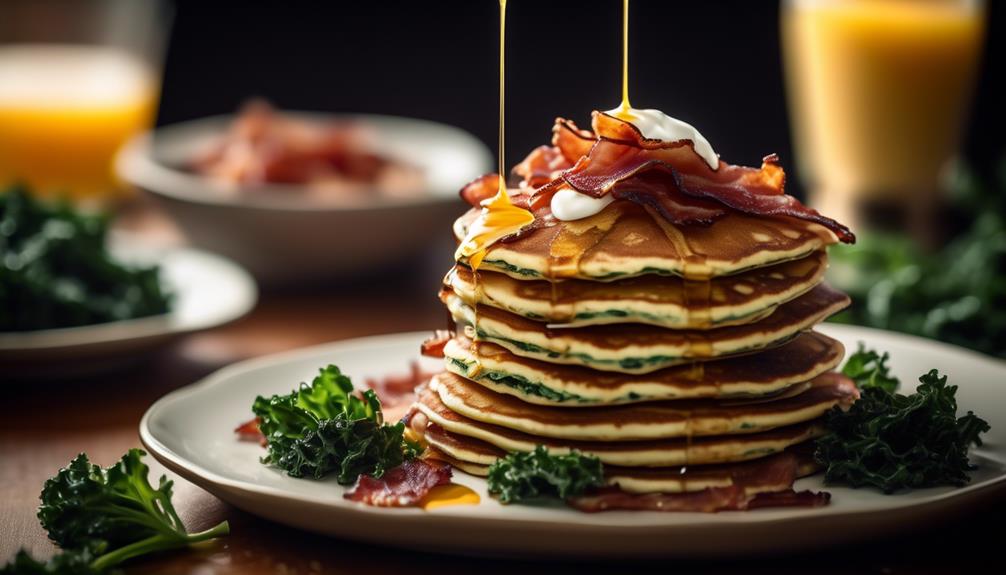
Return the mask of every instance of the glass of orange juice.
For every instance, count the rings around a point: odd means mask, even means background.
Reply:
[[[984,32],[985,4],[980,0],[783,0],[781,15],[782,45],[798,172],[807,187],[811,203],[824,212],[861,227],[884,225],[909,233],[924,242],[931,241],[932,216],[937,207],[940,171],[958,150],[978,64]]]
[[[160,87],[161,67],[170,15],[169,5],[160,0],[3,0],[0,22],[0,190],[15,182],[25,182],[42,195],[58,195],[100,202],[115,199],[126,191],[113,176],[112,163],[115,152],[129,137],[150,127],[155,119]]]

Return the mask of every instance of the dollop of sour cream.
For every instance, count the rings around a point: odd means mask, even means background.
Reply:
[[[708,140],[692,125],[667,115],[660,110],[627,108],[620,107],[605,112],[635,126],[645,138],[668,141],[691,140],[695,151],[711,169],[716,170],[719,164],[719,159]],[[551,210],[554,217],[562,221],[572,221],[592,216],[600,212],[608,205],[614,201],[610,195],[594,198],[565,187],[554,194],[551,201]]]
[[[551,210],[554,217],[562,221],[570,221],[577,220],[592,216],[600,212],[608,205],[615,200],[609,193],[598,199],[568,188],[564,188],[555,192],[551,201]]]
[[[718,169],[719,160],[710,143],[696,128],[685,122],[669,116],[659,110],[653,109],[639,109],[631,108],[625,109],[621,107],[605,112],[635,126],[645,138],[669,141],[674,141],[686,139],[692,141],[695,152],[714,170]]]

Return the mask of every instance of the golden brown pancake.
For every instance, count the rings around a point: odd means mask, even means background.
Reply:
[[[781,345],[848,305],[849,297],[823,284],[805,294],[780,306],[774,313],[755,323],[708,330],[673,330],[646,325],[618,324],[562,329],[549,329],[545,324],[488,306],[470,307],[447,287],[440,292],[456,323],[475,327],[468,336],[476,340],[496,343],[517,355],[554,363],[581,365],[599,370],[626,373],[647,373],[675,365],[757,351]]]
[[[429,382],[429,389],[437,393],[442,403],[449,409],[464,417],[538,436],[585,441],[619,441],[754,433],[807,421],[819,417],[838,404],[848,405],[858,397],[856,386],[851,380],[837,373],[830,372],[817,377],[806,387],[798,386],[783,396],[759,400],[680,400],[628,405],[570,409],[529,404],[509,395],[499,394],[459,376],[449,373],[438,374]]]
[[[727,275],[804,257],[838,241],[834,234],[820,225],[792,218],[751,216],[733,212],[709,226],[676,227],[661,217],[631,202],[617,201],[595,216],[568,222],[550,220],[544,227],[525,233],[512,241],[495,243],[488,250],[481,269],[503,272],[519,279],[574,278],[605,281],[647,274],[668,275],[702,278]],[[455,221],[454,232],[459,242],[480,211],[473,209]]]
[[[469,306],[478,304],[502,309],[533,320],[577,326],[617,323],[644,323],[676,329],[705,329],[753,322],[770,314],[777,306],[805,293],[821,282],[827,266],[827,256],[822,250],[803,258],[706,281],[698,281],[647,275],[609,282],[574,280],[551,282],[543,280],[518,280],[502,273],[473,271],[465,266],[455,266],[445,279],[445,284]]]
[[[820,436],[824,431],[823,424],[815,420],[758,433],[655,440],[621,441],[583,441],[556,439],[532,435],[504,427],[474,420],[456,413],[443,404],[436,392],[426,388],[421,390],[415,407],[432,422],[455,435],[478,439],[503,451],[533,451],[537,445],[543,445],[555,453],[567,453],[572,450],[596,456],[605,464],[633,467],[661,467],[742,461],[763,457]],[[467,454],[463,459],[475,463],[488,464],[495,460]],[[446,444],[436,446],[457,458],[461,452],[452,453]]]
[[[779,483],[771,475],[751,474],[752,469],[761,467],[777,454],[744,462],[663,467],[627,467],[608,465],[604,467],[606,484],[619,486],[622,490],[633,493],[675,493],[699,491],[711,487],[729,487],[739,480],[750,488],[756,488],[755,492],[776,491],[790,487],[789,482]],[[427,428],[425,435],[432,457],[445,461],[467,473],[478,476],[488,476],[489,466],[499,458],[505,457],[506,452],[478,439],[452,433],[431,422]],[[804,444],[789,449],[799,451],[797,477],[813,474],[818,468],[808,450],[800,449]]]
[[[448,371],[469,379],[496,392],[508,394],[532,404],[577,407],[619,404],[675,399],[759,397],[776,394],[792,386],[809,380],[835,367],[842,359],[844,349],[840,342],[815,332],[805,332],[787,344],[756,354],[742,355],[720,360],[672,367],[642,375],[599,371],[579,366],[554,364],[519,356],[498,345],[488,342],[474,343],[460,335],[445,346],[445,366]]]

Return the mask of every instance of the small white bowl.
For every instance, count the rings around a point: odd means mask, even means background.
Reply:
[[[224,191],[218,183],[182,168],[224,132],[234,116],[218,116],[171,125],[136,137],[122,149],[116,161],[116,172],[123,181],[151,194],[166,209],[194,245],[227,256],[247,268],[261,282],[274,285],[353,276],[394,265],[422,252],[434,240],[448,233],[450,222],[466,208],[457,193],[465,183],[492,169],[492,155],[485,145],[472,135],[457,128],[422,120],[376,115],[340,115],[286,112],[282,114],[318,121],[351,120],[372,128],[377,152],[420,168],[424,175],[424,189],[408,197],[390,197],[374,194],[318,196],[291,185],[262,185],[252,190]]]

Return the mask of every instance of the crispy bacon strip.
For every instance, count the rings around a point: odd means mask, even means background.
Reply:
[[[611,190],[612,197],[630,201],[653,208],[671,223],[682,225],[710,225],[716,220],[726,215],[727,211],[715,202],[689,197],[668,186],[665,178],[660,174],[652,172],[642,172],[616,183]]]
[[[556,118],[553,128],[552,145],[558,149],[570,166],[574,165],[579,159],[589,153],[597,139],[592,131],[579,129],[574,122],[561,118]]]
[[[256,417],[241,424],[234,430],[240,441],[245,441],[258,443],[264,447],[267,443],[266,437],[262,433],[259,427],[260,419]]]
[[[798,474],[801,463],[799,452],[790,451],[771,456],[750,464],[738,465],[730,486],[709,488],[694,492],[637,494],[625,492],[616,486],[604,488],[595,492],[567,500],[570,505],[584,512],[596,512],[610,510],[637,510],[711,512],[785,506],[820,506],[828,503],[830,495],[826,493],[796,492],[791,487]],[[789,486],[776,491],[757,493],[749,493],[748,487]]]
[[[353,488],[344,495],[345,499],[381,507],[400,507],[415,506],[427,495],[432,488],[449,483],[452,476],[451,466],[443,462],[423,459],[412,459],[388,471],[379,479],[364,475],[360,476]]]
[[[816,493],[808,491],[796,492],[791,489],[775,492],[746,495],[743,488],[736,486],[708,488],[697,492],[636,494],[625,492],[617,488],[606,488],[593,494],[572,498],[567,502],[573,507],[583,512],[598,512],[612,510],[636,510],[698,512],[738,511],[772,507],[817,507],[825,505],[830,501],[830,494],[825,492]]]
[[[827,492],[814,492],[807,490],[798,492],[791,489],[784,491],[758,494],[750,501],[748,502],[747,509],[753,509],[773,507],[819,507],[829,504],[831,495]]]
[[[592,124],[596,135],[590,151],[580,156],[572,167],[555,180],[538,188],[532,205],[543,205],[563,183],[594,198],[609,193],[618,194],[618,185],[644,173],[655,171],[664,182],[661,189],[648,188],[625,195],[625,199],[656,207],[663,204],[660,213],[675,223],[709,223],[717,218],[708,204],[702,206],[707,210],[701,217],[687,209],[692,207],[680,200],[680,195],[713,202],[743,213],[770,216],[788,216],[818,223],[833,231],[843,242],[854,243],[855,237],[847,227],[805,206],[793,197],[784,193],[785,175],[775,155],[766,156],[760,169],[731,165],[721,161],[715,171],[695,152],[689,139],[671,142],[644,138],[635,126],[606,114],[594,112]],[[557,123],[553,140],[565,144],[559,148],[571,156],[577,149],[573,145],[585,135],[584,131]],[[661,199],[665,195],[673,197],[668,201]]]
[[[471,206],[476,208],[480,207],[482,201],[490,199],[497,193],[499,186],[498,174],[494,173],[489,173],[478,177],[464,186],[460,191],[461,198]]]
[[[444,358],[444,348],[449,341],[454,337],[454,333],[448,330],[435,330],[432,336],[426,340],[421,345],[421,355],[428,357],[440,359]]]
[[[513,168],[512,172],[522,178],[521,187],[536,188],[546,184],[556,178],[563,171],[572,167],[573,163],[569,162],[558,147],[542,145],[536,148],[523,160]]]

